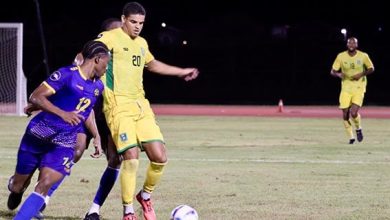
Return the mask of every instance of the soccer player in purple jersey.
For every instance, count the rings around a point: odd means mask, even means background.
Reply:
[[[101,151],[96,147],[100,145],[106,157],[108,163],[105,171],[104,171],[100,181],[99,187],[96,193],[95,197],[91,206],[92,214],[91,218],[98,216],[100,207],[102,206],[115,183],[119,174],[120,162],[120,158],[116,151],[116,148],[114,144],[102,110],[103,101],[101,96],[93,108],[91,120],[91,124],[84,126],[79,131],[77,135],[77,140],[73,162],[77,163],[80,159],[87,148],[92,138],[94,139],[93,144],[95,147],[95,152],[90,156],[96,158],[101,156]],[[104,20],[101,27],[101,31],[105,31],[121,27],[123,22],[118,18],[109,18]],[[63,182],[64,178],[63,178],[52,186],[45,198],[45,203],[40,210],[40,212],[35,217],[42,220],[44,217],[43,212],[49,202],[50,198],[57,188]],[[76,65],[81,65],[84,61],[82,54],[78,53],[73,62]],[[100,130],[98,132],[96,127]]]
[[[105,74],[110,57],[109,50],[105,44],[97,41],[89,41],[84,45],[82,53],[85,60],[81,66],[70,66],[61,68],[53,73],[37,88],[32,93],[29,100],[37,109],[44,110],[33,117],[27,127],[18,151],[16,168],[14,175],[10,178],[8,186],[10,193],[7,204],[9,209],[13,210],[20,204],[22,197],[24,191],[36,169],[39,169],[38,181],[33,192],[27,198],[14,218],[16,220],[30,220],[36,215],[44,203],[45,196],[52,185],[60,180],[66,175],[70,175],[77,135],[86,118],[88,118],[97,99],[102,93],[104,86],[99,78]]]

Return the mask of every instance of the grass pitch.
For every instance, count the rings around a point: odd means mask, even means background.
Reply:
[[[209,220],[250,219],[390,219],[390,139],[390,120],[380,119],[363,119],[363,125],[365,138],[363,142],[352,145],[347,144],[348,140],[341,119],[277,118],[249,117],[167,116],[159,116],[158,120],[167,144],[169,161],[162,179],[153,196],[157,218],[168,220],[171,209],[181,204],[188,204],[197,210],[201,219]],[[106,166],[105,158],[91,159],[87,150],[82,160],[72,169],[72,175],[68,177],[53,196],[49,205],[45,211],[46,219],[82,219],[90,206],[102,173]],[[14,212],[7,210],[6,203],[8,195],[7,183],[15,168],[18,145],[28,120],[20,117],[0,117],[0,219],[12,219]],[[115,186],[101,210],[102,219],[121,219],[122,211],[119,181]],[[137,192],[144,181],[147,158],[142,153],[138,178]],[[141,218],[141,209],[136,202],[137,215]],[[25,197],[34,189],[32,183],[25,194]]]

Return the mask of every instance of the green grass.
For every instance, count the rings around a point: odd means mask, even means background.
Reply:
[[[159,124],[164,134],[170,160],[166,168],[162,179],[153,196],[158,219],[169,219],[170,210],[181,204],[189,204],[197,210],[201,219],[213,220],[246,219],[390,219],[390,141],[388,136],[390,132],[390,120],[378,119],[363,119],[365,138],[363,142],[352,145],[347,144],[348,139],[345,133],[341,119],[273,118],[251,117],[159,116]],[[106,166],[105,158],[91,159],[87,151],[83,158],[74,168],[72,173],[54,195],[45,212],[47,219],[81,219],[89,208],[102,172]],[[14,213],[6,209],[6,201],[8,196],[7,183],[9,177],[13,174],[16,162],[16,154],[20,138],[28,121],[24,118],[14,117],[0,117],[0,219],[11,219]],[[101,211],[103,219],[121,219],[122,210],[119,181],[109,196]],[[138,181],[137,191],[143,182],[147,163],[146,157],[142,153]],[[137,215],[141,215],[139,206],[136,202]],[[33,183],[29,188],[25,196],[32,190]]]

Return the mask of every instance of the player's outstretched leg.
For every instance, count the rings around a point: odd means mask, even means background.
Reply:
[[[45,209],[49,202],[52,195],[61,184],[64,180],[66,176],[63,177],[63,178],[54,184],[53,185],[49,190],[48,193],[45,198],[45,202],[42,206],[39,211],[34,217],[39,220],[44,219],[44,215],[43,213]]]
[[[28,196],[24,203],[19,210],[14,218],[14,220],[21,220],[32,219],[36,214],[42,206],[44,203],[44,196],[41,195],[41,194],[34,191]]]
[[[108,196],[116,181],[118,177],[119,171],[119,169],[112,168],[108,166],[104,172],[101,178],[99,187],[97,191],[92,205],[85,217],[84,220],[99,220],[99,212],[100,208],[103,204]]]

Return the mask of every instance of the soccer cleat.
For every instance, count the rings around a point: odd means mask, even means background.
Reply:
[[[354,138],[353,138],[349,140],[349,144],[354,144],[355,140]]]
[[[95,213],[90,213],[92,214],[87,213],[84,219],[85,220],[100,220],[99,214]]]
[[[357,139],[360,143],[363,139],[363,136],[362,129],[357,129],[356,131]]]
[[[17,193],[11,192],[8,198],[7,205],[9,210],[13,210],[17,208],[21,202],[23,194],[23,192],[19,193]]]
[[[124,215],[122,220],[137,220],[137,218],[134,213],[129,213],[125,215]]]
[[[22,192],[18,193],[12,192],[11,187],[14,177],[15,176],[11,176],[8,182],[8,190],[11,192],[8,198],[7,205],[9,210],[13,210],[17,208],[21,202],[24,191],[24,189]]]
[[[145,200],[142,198],[141,193],[143,191],[140,191],[136,196],[137,201],[141,204],[143,211],[143,215],[145,220],[156,220],[156,216],[152,205],[151,199]]]

